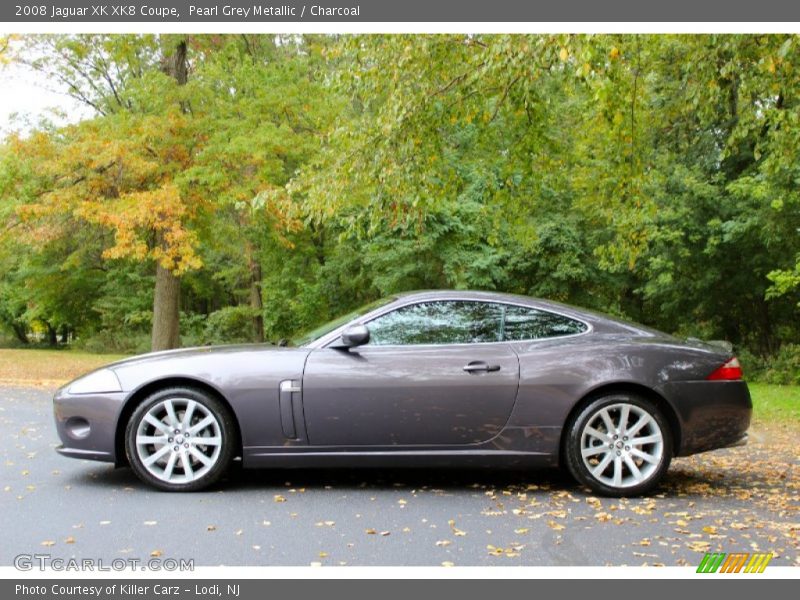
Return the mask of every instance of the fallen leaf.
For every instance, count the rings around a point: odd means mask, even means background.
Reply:
[[[279,503],[286,502],[286,498],[284,496],[280,495],[274,495],[274,502]]]
[[[159,557],[163,555],[163,551],[161,550],[153,550],[150,554],[151,557],[155,557],[155,558]]]
[[[216,531],[217,529],[218,528],[214,525],[208,525],[207,527],[207,531],[211,532],[212,531]]]
[[[459,529],[455,526],[455,522],[452,518],[448,523],[454,535],[461,537],[467,535],[466,532]]]
[[[64,540],[66,544],[74,544],[76,540],[75,539],[74,537],[70,536]]]
[[[710,543],[706,541],[696,541],[688,543],[688,547],[695,552],[699,552],[703,553],[707,552],[710,548]]]
[[[331,527],[335,525],[335,521],[323,521],[315,523],[315,526],[319,527],[328,526],[326,527]]]
[[[546,524],[552,529],[557,531],[565,529],[565,526],[558,523],[555,521],[551,520]]]
[[[513,545],[508,548],[502,548],[496,547],[492,545],[487,545],[487,549],[490,555],[497,556],[515,557],[519,556],[519,552],[525,545]]]
[[[46,540],[41,543],[42,546],[51,547],[55,545],[56,543],[55,541],[51,540]]]
[[[440,540],[435,543],[435,545],[439,547],[443,547],[448,546],[452,544],[452,542],[448,540]]]

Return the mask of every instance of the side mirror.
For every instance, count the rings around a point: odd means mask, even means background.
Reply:
[[[347,349],[363,345],[368,343],[370,339],[370,331],[365,325],[360,324],[349,327],[342,332],[339,342],[333,345],[333,347],[338,348]]]

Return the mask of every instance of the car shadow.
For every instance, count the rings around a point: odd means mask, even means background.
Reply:
[[[547,491],[560,490],[579,491],[577,484],[565,473],[556,469],[527,470],[438,468],[399,468],[385,469],[373,467],[342,468],[272,469],[244,469],[235,463],[230,471],[220,482],[208,488],[207,492],[225,491],[229,493],[258,491],[273,492],[284,490],[288,487],[314,489],[356,490],[360,489],[385,490],[401,488],[456,490],[470,491],[474,490],[515,488],[521,491],[527,489]],[[77,470],[67,483],[75,486],[146,491],[153,491],[151,487],[140,481],[129,467],[89,466],[89,468]]]
[[[577,497],[584,498],[593,495],[590,490],[576,483],[565,471],[552,468],[520,470],[516,469],[446,468],[390,468],[365,467],[349,468],[244,469],[235,462],[228,475],[215,485],[200,493],[213,493],[223,491],[227,493],[277,493],[288,488],[304,488],[308,490],[351,490],[432,489],[453,492],[473,492],[477,490],[503,490],[543,492],[565,491]],[[660,497],[700,498],[717,495],[723,496],[761,483],[757,475],[699,471],[689,468],[679,468],[670,470],[653,496]],[[153,493],[154,489],[140,481],[129,467],[116,468],[86,464],[88,468],[77,470],[67,483],[77,486]]]
[[[702,499],[711,496],[719,498],[737,494],[743,491],[772,488],[776,485],[772,474],[755,472],[740,472],[709,470],[702,471],[689,468],[679,468],[670,470],[660,486],[659,492],[668,496],[692,499]]]
[[[555,469],[525,470],[442,468],[395,468],[359,467],[358,468],[259,470],[235,469],[224,484],[230,489],[248,489],[289,486],[316,489],[329,487],[339,489],[372,489],[376,490],[401,488],[465,490],[514,487],[520,489],[528,488],[549,490],[554,489],[569,489],[574,490],[578,487],[567,474]]]

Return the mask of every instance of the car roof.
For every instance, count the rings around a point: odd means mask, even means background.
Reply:
[[[583,310],[569,305],[549,300],[516,294],[476,290],[419,290],[398,293],[393,295],[398,299],[405,300],[411,299],[418,300],[455,299],[492,301],[540,306],[544,307],[548,306],[558,310],[565,309],[569,311],[582,314]]]

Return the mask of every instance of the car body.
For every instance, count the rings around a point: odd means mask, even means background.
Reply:
[[[672,456],[681,456],[744,443],[752,409],[749,392],[731,352],[722,346],[682,340],[642,326],[556,302],[494,292],[428,291],[391,296],[311,333],[296,346],[244,345],[194,348],[146,354],[109,365],[58,389],[53,401],[61,455],[132,465],[143,479],[163,489],[198,489],[210,483],[191,471],[198,451],[190,446],[200,420],[216,425],[203,433],[202,464],[210,461],[217,444],[226,449],[225,462],[238,455],[245,467],[468,465],[526,467],[567,465],[577,478],[598,491],[620,495],[649,491],[663,474],[653,472],[647,481],[622,480],[641,467],[655,468],[647,460],[627,455],[622,443],[624,428],[633,429],[633,413],[654,416],[645,427],[659,443],[644,448],[658,456],[658,468],[665,471]],[[570,448],[580,451],[608,459],[603,482],[580,477],[578,453],[568,460]],[[602,400],[608,408],[584,417],[581,432],[570,433],[587,407],[597,407]],[[150,459],[160,466],[152,478],[141,461]],[[599,470],[598,459],[588,458],[584,471]],[[150,415],[136,414],[148,402],[155,402]],[[162,476],[180,464],[175,482]],[[178,404],[164,403],[170,392]],[[622,423],[610,425],[609,415]]]

